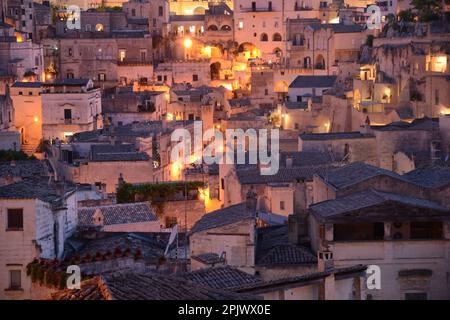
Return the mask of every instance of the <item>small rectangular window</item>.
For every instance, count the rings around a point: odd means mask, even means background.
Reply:
[[[280,210],[285,210],[285,202],[284,201],[280,201]]]
[[[193,75],[193,80],[194,82],[198,81],[198,75],[194,74]]]
[[[7,229],[10,230],[23,230],[23,209],[8,209],[7,212]]]
[[[20,289],[21,289],[21,271],[19,270],[11,270],[9,271],[10,277],[10,282],[9,289],[15,290]]]

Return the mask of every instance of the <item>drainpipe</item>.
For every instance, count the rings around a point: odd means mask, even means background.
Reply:
[[[327,63],[328,65],[326,66],[327,70],[327,75],[329,75],[330,66],[329,57],[329,42],[332,37],[332,33],[330,33],[330,35],[327,40]]]

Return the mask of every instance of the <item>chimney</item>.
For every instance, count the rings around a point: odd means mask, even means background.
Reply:
[[[257,194],[253,191],[253,187],[251,187],[251,189],[247,192],[246,199],[246,208],[251,211],[256,211],[257,203]]]

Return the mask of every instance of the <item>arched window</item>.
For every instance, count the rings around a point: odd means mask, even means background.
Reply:
[[[96,24],[95,29],[97,32],[102,32],[104,31],[104,27],[103,25],[99,23],[100,24]]]
[[[272,40],[278,42],[282,41],[282,37],[281,36],[279,33],[275,33],[273,36]]]
[[[208,30],[211,31],[217,31],[218,29],[219,28],[215,25],[210,25],[209,27],[208,25]]]
[[[267,42],[268,40],[268,35],[266,33],[262,33],[260,37],[260,41]]]
[[[231,27],[228,25],[223,25],[221,28],[222,31],[231,31]]]

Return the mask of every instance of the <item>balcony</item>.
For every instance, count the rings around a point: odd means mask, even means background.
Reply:
[[[277,12],[270,6],[266,7],[262,7],[256,8],[258,7],[245,8],[241,8],[240,11],[243,12],[253,12],[257,13],[272,12]]]

